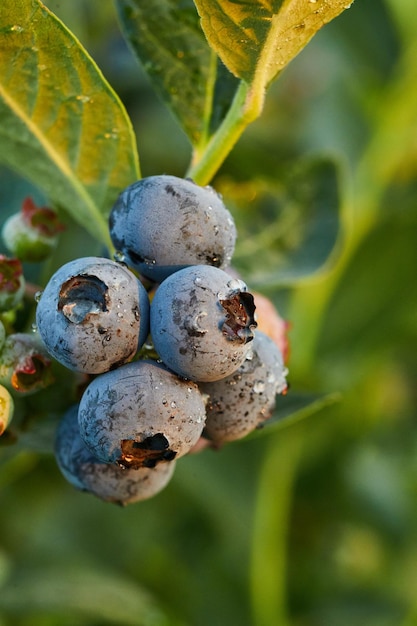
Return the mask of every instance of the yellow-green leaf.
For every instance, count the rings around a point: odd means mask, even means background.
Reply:
[[[2,0],[0,15],[0,160],[39,186],[48,196],[50,201],[62,207],[95,236],[105,243],[109,243],[106,216],[119,192],[140,176],[134,133],[124,107],[91,58],[71,32],[38,0]]]
[[[249,83],[253,82],[256,75],[260,75],[264,87],[274,79],[277,75],[301,50],[319,29],[350,6],[350,0],[194,0],[201,19],[201,24],[209,43],[232,73]]]

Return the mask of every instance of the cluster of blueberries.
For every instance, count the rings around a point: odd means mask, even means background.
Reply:
[[[209,441],[213,447],[243,437],[267,420],[273,411],[277,394],[285,392],[287,372],[281,351],[271,338],[256,328],[254,298],[242,281],[234,276],[229,268],[235,246],[236,230],[234,222],[221,197],[210,187],[202,187],[189,180],[166,175],[145,178],[131,185],[120,194],[109,217],[110,236],[117,252],[114,260],[98,257],[79,258],[64,265],[51,277],[38,302],[36,314],[36,327],[48,353],[67,368],[91,376],[79,403],[68,410],[58,426],[55,449],[58,466],[70,483],[105,500],[126,504],[148,498],[159,492],[170,481],[177,459]]]

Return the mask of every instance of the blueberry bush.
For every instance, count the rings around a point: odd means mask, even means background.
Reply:
[[[411,626],[417,619],[415,595],[416,497],[415,427],[416,323],[417,16],[409,0],[306,0],[178,0],[73,0],[2,0],[0,18],[0,626],[96,626],[104,624],[143,626]]]

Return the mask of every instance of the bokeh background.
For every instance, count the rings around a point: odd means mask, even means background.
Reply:
[[[263,116],[248,129],[212,183],[221,190],[254,189],[260,180],[279,180],[288,164],[312,155],[331,155],[340,161],[342,189],[342,235],[330,262],[322,271],[291,286],[265,289],[291,324],[290,393],[319,394],[321,409],[301,412],[297,418],[216,451],[208,450],[182,459],[169,486],[154,499],[122,509],[73,490],[59,473],[51,452],[0,447],[0,626],[318,626],[412,626],[417,623],[417,427],[416,416],[417,318],[417,13],[412,0],[356,0],[349,10],[324,28],[270,89]],[[121,37],[113,4],[108,0],[50,0],[45,3],[76,33],[127,107],[136,131],[143,176],[166,172],[183,176],[191,156],[188,141],[155,92]],[[41,203],[42,193],[4,168],[0,172],[0,220],[16,210],[29,192]],[[244,230],[246,220],[257,220],[241,192],[233,205],[236,221]],[[243,243],[237,252],[243,267],[262,265],[262,254],[247,253]],[[80,231],[66,246],[78,247],[80,256],[94,243]]]

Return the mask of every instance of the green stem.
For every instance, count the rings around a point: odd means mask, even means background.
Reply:
[[[261,471],[255,514],[252,547],[251,580],[251,598],[254,626],[284,626],[288,625],[286,601],[287,594],[286,583],[288,539],[288,532],[294,482],[303,440],[303,428],[288,428],[273,438],[267,451]]]
[[[331,273],[296,289],[293,295],[291,311],[288,316],[292,323],[292,343],[294,347],[291,367],[302,378],[308,379],[314,369],[318,343],[325,319],[325,313],[336,290],[352,258],[378,220],[380,206],[387,189],[395,178],[403,163],[407,163],[407,154],[413,155],[415,150],[416,132],[417,91],[415,87],[417,78],[417,69],[413,60],[417,51],[417,46],[413,45],[405,52],[399,64],[397,76],[381,99],[380,109],[375,112],[375,124],[371,139],[358,165],[352,181],[352,197],[346,199],[343,214],[345,230],[345,243],[339,258]]]
[[[246,82],[241,81],[229,110],[221,125],[211,138],[202,154],[196,152],[186,176],[192,179],[199,185],[205,185],[210,182],[248,125],[260,116],[263,107],[264,93],[252,88]]]

